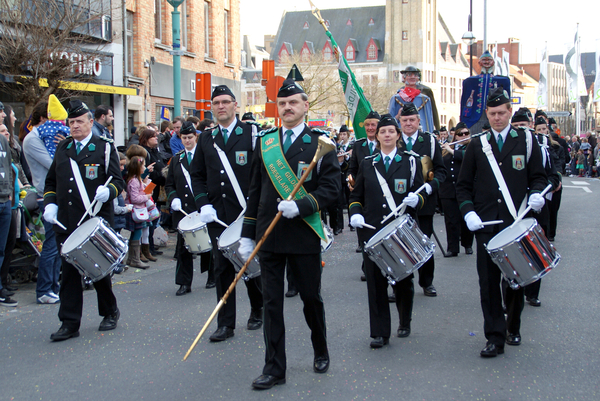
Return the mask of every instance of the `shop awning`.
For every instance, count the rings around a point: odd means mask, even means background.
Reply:
[[[112,94],[129,95],[138,95],[138,90],[135,88],[116,86],[95,84],[91,83],[74,82],[70,81],[62,81],[60,87],[61,89],[70,90],[84,91],[91,92]],[[48,86],[47,79],[40,79],[40,85],[44,87]]]

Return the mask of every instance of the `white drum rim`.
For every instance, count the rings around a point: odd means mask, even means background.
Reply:
[[[200,229],[207,224],[200,221],[200,215],[198,212],[194,212],[186,216],[181,219],[178,224],[178,230],[181,232],[185,232],[194,231]],[[187,226],[185,225],[189,222],[193,223],[193,225]]]
[[[102,219],[98,217],[93,217],[80,225],[76,230],[71,233],[67,239],[63,244],[61,248],[61,253],[66,254],[74,250],[83,243],[87,241],[94,233],[98,227],[98,223],[102,224]],[[84,235],[84,229],[89,229],[90,226],[94,228]],[[77,240],[77,243],[74,242]]]
[[[526,234],[532,230],[535,225],[537,225],[537,221],[533,218],[526,218],[517,223],[515,226],[510,226],[504,229],[497,234],[488,242],[487,247],[488,251],[493,251],[499,249],[508,245],[512,243],[517,242]],[[519,235],[515,235],[516,232]]]
[[[241,238],[241,234],[243,226],[243,218],[242,218],[235,221],[228,226],[219,237],[217,244],[219,249],[223,249],[228,247],[238,242]],[[232,242],[231,239],[235,239]],[[228,240],[230,242],[224,242]]]
[[[370,248],[374,247],[374,246],[393,232],[397,230],[397,227],[401,226],[404,222],[410,218],[412,219],[410,216],[405,214],[400,216],[385,226],[380,229],[377,233],[373,235],[369,241],[365,244],[365,248]]]

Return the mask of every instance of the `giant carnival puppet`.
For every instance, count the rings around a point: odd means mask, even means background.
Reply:
[[[479,64],[481,68],[480,74],[468,78],[463,81],[463,88],[461,100],[461,111],[460,120],[466,124],[472,134],[480,133],[484,130],[483,127],[488,121],[485,111],[488,94],[496,87],[502,87],[506,92],[510,94],[510,79],[505,76],[497,76],[493,75],[494,69],[494,60],[490,52],[486,50],[479,58]]]
[[[402,77],[402,81],[406,84],[390,99],[389,108],[389,112],[399,123],[402,110],[406,103],[413,103],[418,111],[423,131],[430,132],[440,128],[438,113],[432,89],[420,83],[421,79],[421,71],[417,68],[409,65],[406,69],[401,71]]]

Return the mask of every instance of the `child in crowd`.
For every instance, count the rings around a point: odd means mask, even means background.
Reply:
[[[585,160],[586,156],[584,154],[582,149],[580,148],[577,152],[577,160],[576,169],[579,173],[578,177],[583,177],[585,173]]]
[[[124,190],[123,193],[118,195],[113,201],[114,211],[114,225],[113,227],[116,232],[120,234],[121,230],[126,227],[126,215],[131,213],[134,206],[130,204],[126,204],[123,196]],[[127,162],[127,158],[123,153],[119,152],[120,164],[121,171],[123,171]],[[114,270],[115,274],[120,274],[128,268],[126,264],[120,263]]]
[[[139,156],[133,156],[130,160],[127,167],[127,194],[125,200],[126,204],[132,204],[134,208],[146,208],[146,202],[151,198],[144,191],[145,186],[141,176],[145,169],[145,159]],[[129,242],[129,259],[126,264],[132,267],[146,269],[150,266],[140,261],[140,254],[141,248],[140,241],[144,235],[148,237],[149,228],[146,222],[134,222],[131,212],[126,215],[126,229],[132,232]]]
[[[38,132],[39,136],[43,141],[46,148],[51,158],[54,158],[55,153],[58,142],[54,141],[57,139],[57,135],[61,135],[64,137],[70,136],[70,129],[65,124],[68,115],[65,109],[55,95],[51,94],[49,97],[47,111],[48,121],[38,127]]]

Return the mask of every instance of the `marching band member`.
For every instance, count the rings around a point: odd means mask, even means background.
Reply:
[[[383,227],[381,223],[384,217],[392,211],[393,205],[388,204],[386,195],[390,194],[397,206],[404,201],[409,207],[409,212],[416,220],[416,211],[426,203],[424,197],[413,192],[424,183],[420,162],[409,152],[403,152],[399,140],[401,132],[394,118],[388,114],[381,117],[376,130],[376,138],[380,153],[366,157],[360,166],[353,191],[350,197],[350,223],[357,228],[360,242],[368,242],[373,235]],[[391,319],[387,292],[388,280],[363,250],[363,255],[368,293],[370,324],[370,335],[373,339],[369,345],[373,348],[380,348],[388,344],[391,330]],[[413,273],[392,287],[396,297],[396,305],[399,315],[400,325],[397,332],[398,337],[408,337],[411,331],[411,318],[414,294]],[[388,188],[383,188],[377,176],[383,176]],[[376,229],[364,227],[365,222]]]
[[[212,109],[218,124],[210,134],[206,132],[200,135],[192,163],[192,187],[197,208],[200,210],[200,220],[207,224],[213,248],[214,267],[217,298],[221,299],[235,278],[236,272],[234,266],[218,249],[218,238],[225,228],[216,221],[220,220],[229,225],[236,221],[245,208],[250,181],[250,168],[254,145],[253,131],[252,126],[238,121],[235,115],[237,104],[233,93],[226,85],[218,85],[212,93]],[[235,288],[218,315],[218,328],[210,337],[210,341],[215,342],[223,341],[233,336],[236,320]],[[260,277],[245,281],[251,306],[251,312],[247,325],[248,330],[255,330],[262,327],[262,309],[263,303]]]
[[[444,213],[444,217],[448,247],[445,257],[454,257],[458,255],[460,249],[459,245],[462,244],[467,255],[473,254],[472,248],[474,235],[468,228],[461,215],[456,198],[456,183],[467,146],[469,142],[465,142],[451,146],[446,142],[441,145],[442,149],[442,155],[448,174],[447,178],[440,186],[439,195]],[[455,128],[455,141],[464,140],[470,137],[470,132],[465,123],[459,122]]]
[[[309,107],[308,96],[292,79],[286,79],[277,96],[277,106],[283,127],[260,132],[252,164],[251,183],[239,251],[243,258],[247,260],[254,247],[251,240],[260,240],[279,210],[283,215],[263,244],[258,254],[260,260],[264,301],[265,364],[261,375],[253,381],[252,386],[257,389],[267,389],[286,382],[285,330],[283,313],[284,293],[284,276],[287,263],[304,304],[304,316],[310,329],[314,355],[313,370],[317,373],[326,373],[330,362],[327,344],[324,305],[321,296],[321,267],[320,241],[325,237],[319,211],[337,201],[340,190],[340,171],[335,151],[329,152],[322,157],[315,168],[310,172],[295,200],[285,201],[295,184],[316,154],[320,132],[308,128],[303,121]]]
[[[504,315],[500,288],[501,272],[484,247],[498,232],[512,224],[516,211],[529,195],[528,203],[535,210],[541,210],[544,204],[544,197],[539,194],[547,184],[547,178],[542,163],[540,148],[531,144],[535,139],[527,136],[532,134],[520,128],[514,129],[510,124],[512,111],[509,94],[500,87],[492,90],[487,100],[486,114],[492,129],[470,142],[465,153],[456,188],[457,198],[461,212],[469,229],[475,232],[477,243],[477,270],[479,278],[481,304],[484,318],[484,332],[488,343],[480,352],[481,357],[495,357],[504,352],[504,344],[517,345],[521,343],[520,326],[520,317],[524,304],[523,289],[513,290],[508,288],[506,294],[507,319]],[[501,224],[484,226],[481,221],[502,220]],[[493,171],[494,162],[502,174],[497,178]],[[487,143],[491,148],[492,154],[486,155]],[[500,190],[501,182],[505,182],[507,190]]]

